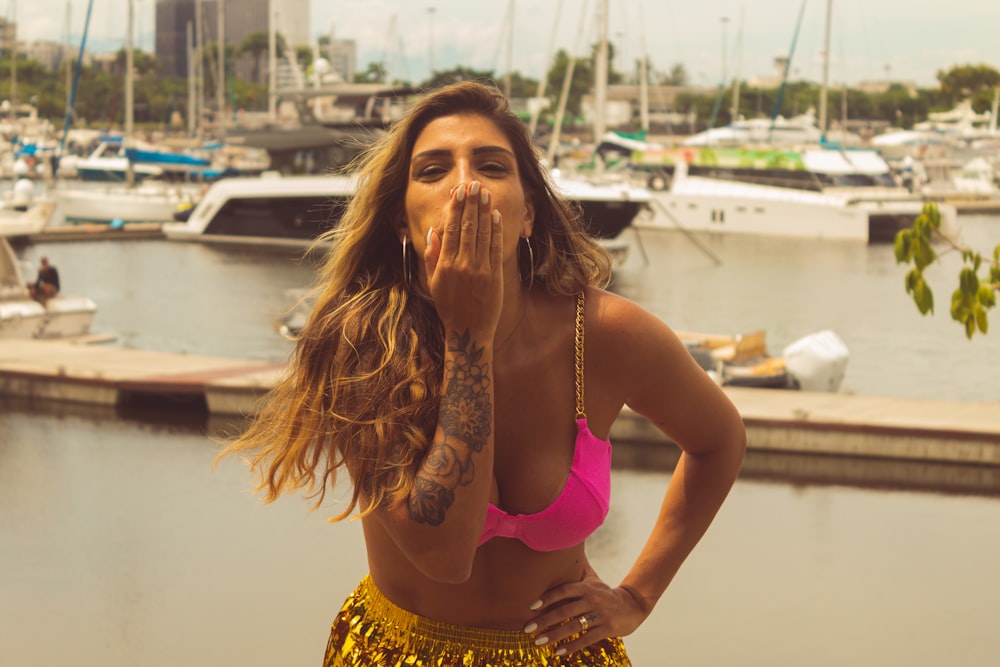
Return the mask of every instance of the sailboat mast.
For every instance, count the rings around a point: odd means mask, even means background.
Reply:
[[[65,28],[65,36],[66,44],[63,50],[66,63],[66,104],[68,110],[71,106],[71,102],[70,98],[71,92],[72,70],[72,58],[71,29],[71,7],[70,0],[67,0],[65,12],[66,19]]]
[[[594,95],[595,99],[594,122],[594,143],[599,143],[605,132],[606,124],[608,65],[609,56],[608,51],[608,5],[607,0],[598,0],[598,46],[596,56],[594,80]]]
[[[202,0],[195,0],[195,74],[195,99],[197,136],[200,143],[202,136],[203,128],[204,92],[204,63],[203,52],[204,42],[203,13]]]
[[[277,60],[276,37],[276,0],[268,0],[268,111],[271,122],[277,122],[277,102],[276,79]]]
[[[126,151],[132,147],[132,138],[134,130],[134,92],[133,69],[133,32],[134,10],[134,0],[127,0],[127,13],[125,67],[125,95],[124,144]],[[128,159],[126,169],[126,184],[131,187],[134,183],[134,174],[133,161]]]
[[[546,159],[551,166],[555,166],[555,157],[560,139],[562,125],[568,100],[568,96],[575,67],[576,58],[574,54],[578,52],[580,47],[580,41],[585,33],[584,29],[586,21],[588,0],[584,0],[584,10],[580,14],[580,27],[577,33],[577,40],[572,51],[569,55],[569,59],[563,81],[548,147],[546,153]]]
[[[188,116],[187,123],[189,136],[194,137],[196,129],[196,119],[195,78],[196,68],[195,64],[196,52],[194,48],[193,26],[189,21],[186,27],[187,70],[188,101]]]
[[[743,32],[745,13],[745,6],[741,6],[740,13],[740,20],[737,41],[737,63],[736,72],[734,76],[732,105],[731,110],[731,122],[736,122],[739,117],[741,77],[741,73],[743,46]]]
[[[819,126],[821,136],[825,137],[827,129],[827,98],[829,79],[830,43],[831,20],[832,14],[832,0],[827,0],[826,7],[826,18],[824,42],[823,57],[823,67],[822,82],[820,93]]]
[[[645,24],[642,11],[642,7],[640,4],[640,50],[641,56],[639,70],[640,117],[640,128],[643,133],[648,133],[650,127],[649,110],[648,69],[648,56],[646,48],[645,33]]]
[[[547,75],[545,69],[539,79],[535,97],[535,102],[532,106],[532,112],[529,125],[529,133],[533,138],[537,129],[538,121],[541,110],[540,106],[541,100],[544,95],[547,83]],[[555,18],[550,32],[549,47],[547,51],[546,67],[551,64],[557,30],[559,26],[562,6],[562,0],[558,0],[555,12]]]
[[[225,66],[226,62],[225,51],[225,43],[224,0],[217,0],[218,46],[218,67],[216,81],[216,91],[218,107],[217,132],[224,132],[225,120]]]
[[[12,40],[11,47],[11,101],[10,99],[12,119],[16,120],[17,72],[17,60],[18,54],[16,34]],[[11,23],[16,24],[17,19],[16,12],[16,1],[12,0],[11,8],[12,18]]]
[[[514,22],[515,4],[514,0],[509,0],[507,17],[506,22],[506,53],[505,72],[503,82],[503,86],[504,94],[509,98],[512,94],[512,58],[513,50]]]

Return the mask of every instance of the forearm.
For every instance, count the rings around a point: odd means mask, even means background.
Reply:
[[[414,488],[410,495],[409,516],[415,522],[438,526],[451,519],[464,520],[463,514],[484,515],[492,477],[493,449],[493,378],[492,345],[485,346],[466,331],[461,334],[451,333],[446,336],[443,385],[437,429],[417,472]],[[471,501],[454,506],[456,493]]]
[[[470,569],[485,518],[493,476],[494,405],[492,339],[485,345],[468,332],[458,333],[448,332],[445,339],[444,372],[438,426],[424,456],[419,463],[406,506],[392,511],[394,528],[397,540],[416,565],[432,577],[459,578]]]
[[[678,462],[659,511],[654,529],[635,563],[622,581],[620,586],[629,591],[647,616],[671,582],[682,564],[703,536],[717,513],[736,479],[745,447],[733,445],[702,454],[683,453]]]

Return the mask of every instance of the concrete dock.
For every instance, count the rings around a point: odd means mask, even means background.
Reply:
[[[859,458],[940,462],[1000,466],[1000,403],[913,399],[759,389],[725,388],[747,424],[750,451],[835,455]],[[0,340],[0,394],[30,400],[60,401],[111,406],[125,405],[135,400],[229,416],[252,415],[259,400],[279,378],[285,366],[280,363],[139,350],[61,341]],[[613,427],[611,437],[614,442],[665,442],[664,436],[626,408]]]

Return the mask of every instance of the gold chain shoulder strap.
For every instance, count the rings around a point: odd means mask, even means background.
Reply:
[[[584,396],[584,292],[580,291],[577,297],[575,327],[575,377],[576,399],[576,419],[586,419]]]

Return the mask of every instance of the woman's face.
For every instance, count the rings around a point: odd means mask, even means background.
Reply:
[[[428,232],[432,227],[438,235],[442,235],[453,188],[476,181],[491,194],[493,207],[501,212],[503,227],[503,254],[505,267],[516,267],[517,245],[521,236],[530,236],[535,212],[524,190],[512,146],[502,131],[490,120],[477,114],[463,113],[438,118],[430,122],[417,137],[410,160],[409,175],[405,197],[405,226],[403,232],[408,234],[418,256],[423,256]],[[418,263],[423,271],[423,262]]]

